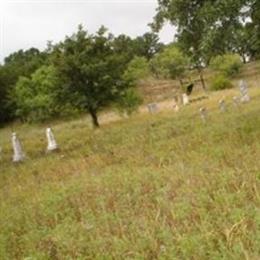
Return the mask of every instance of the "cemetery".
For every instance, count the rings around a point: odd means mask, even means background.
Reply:
[[[178,222],[178,231],[193,238],[195,231],[198,243],[205,244],[212,250],[212,255],[217,253],[211,244],[216,236],[220,243],[225,243],[226,239],[231,239],[227,232],[223,238],[222,230],[231,230],[233,225],[237,225],[237,233],[233,233],[233,239],[240,238],[247,244],[250,240],[249,254],[258,250],[258,242],[253,240],[256,229],[248,224],[257,222],[257,213],[253,210],[259,201],[258,193],[259,183],[257,179],[260,167],[259,160],[255,160],[260,153],[259,138],[259,110],[260,88],[249,88],[250,102],[242,103],[239,84],[237,88],[211,95],[206,99],[183,106],[176,112],[174,108],[164,111],[158,102],[159,111],[155,114],[138,113],[128,118],[123,117],[112,123],[103,123],[102,129],[94,130],[86,118],[68,122],[53,123],[52,127],[32,126],[17,127],[16,132],[12,135],[9,128],[1,129],[1,202],[0,225],[2,232],[8,240],[12,239],[16,241],[16,247],[11,252],[21,255],[29,255],[21,252],[21,248],[37,248],[42,241],[51,241],[51,248],[58,248],[60,256],[68,255],[75,257],[74,250],[82,250],[85,246],[79,243],[79,236],[89,241],[85,253],[94,257],[100,249],[95,244],[96,240],[109,252],[113,251],[123,253],[116,242],[108,243],[106,237],[119,239],[120,233],[130,240],[131,235],[136,239],[136,252],[146,256],[146,250],[141,248],[142,243],[141,227],[166,232],[160,243],[161,247],[169,248],[171,243],[177,243],[179,252],[185,252],[181,241],[176,242],[171,230]],[[23,235],[6,223],[16,223],[17,227],[27,230]],[[228,109],[222,113],[219,101],[224,99]],[[205,229],[216,234],[204,241]],[[46,251],[48,247],[44,244],[42,249],[36,249],[33,255]],[[75,249],[71,249],[70,244],[62,245],[63,241],[73,241]],[[120,221],[113,220],[114,214],[118,214]],[[235,245],[235,240],[228,240],[231,247]],[[237,97],[237,105],[233,105],[233,96]],[[216,201],[222,197],[226,199],[216,205]],[[195,250],[198,245],[191,242],[190,246]],[[104,223],[108,223],[115,231],[111,231]],[[19,199],[19,206],[10,206]],[[69,238],[64,238],[64,232],[69,232]],[[204,207],[209,207],[208,214],[203,211]],[[129,242],[125,245],[127,249],[133,243]],[[166,251],[159,254],[172,255]],[[44,227],[44,234],[38,227]],[[142,215],[147,217],[139,222]],[[205,199],[209,195],[213,200]],[[135,231],[129,229],[132,224]],[[51,153],[58,148],[59,152]],[[62,215],[57,219],[58,212]],[[189,208],[189,203],[195,206]],[[227,210],[232,212],[226,215]],[[201,220],[205,225],[200,225]],[[198,252],[198,256],[204,255]]]
[[[185,0],[113,1],[16,1],[2,0],[0,4],[0,260],[91,259],[132,259],[163,260],[180,259],[209,260],[213,259],[260,260],[260,28],[260,1],[252,0],[189,1]]]
[[[20,141],[16,133],[12,133],[12,141],[11,139],[13,151],[13,163],[21,162],[25,160],[25,155]],[[241,79],[239,88],[240,90],[240,98],[236,96],[232,98],[236,106],[239,106],[240,103],[245,103],[250,102],[250,97],[248,92],[248,88],[245,82]],[[52,152],[58,150],[58,146],[51,128],[46,128],[47,147],[46,152]],[[146,105],[149,113],[150,114],[155,114],[159,112],[159,105],[156,103],[151,103]],[[208,111],[206,107],[201,107],[199,110],[200,116],[203,123],[206,123],[208,118]],[[226,103],[224,99],[220,99],[218,103],[219,110],[224,113],[227,112]],[[181,99],[181,106],[185,106],[189,104],[189,98],[186,94],[182,94]],[[172,102],[173,106],[172,107],[174,112],[178,112],[180,108],[175,98]],[[127,115],[123,113],[123,119],[128,119]],[[2,148],[1,151],[3,153]]]

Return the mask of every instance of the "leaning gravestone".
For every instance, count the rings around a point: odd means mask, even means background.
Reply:
[[[48,144],[47,148],[47,152],[51,152],[56,150],[58,149],[58,145],[57,144],[53,133],[51,129],[52,128],[47,128],[46,131],[46,135]]]
[[[17,133],[13,133],[12,135],[12,139],[13,153],[14,151],[13,158],[13,162],[20,162],[24,160],[25,159],[25,155],[23,151],[22,150],[21,142],[20,141],[16,134]]]
[[[221,99],[219,102],[219,108],[221,112],[226,112],[226,104],[224,99]]]
[[[157,112],[158,112],[158,107],[156,103],[152,103],[147,105],[149,113],[153,114]]]
[[[240,89],[241,97],[240,99],[242,103],[246,103],[250,101],[250,97],[248,93],[248,87],[244,80],[241,80],[240,83]]]
[[[182,95],[182,102],[184,106],[188,105],[189,103],[189,98],[187,94],[185,93],[183,94]]]
[[[207,109],[203,107],[199,109],[200,115],[203,122],[206,123],[208,114],[207,111]]]

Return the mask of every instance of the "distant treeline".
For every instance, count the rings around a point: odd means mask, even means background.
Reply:
[[[209,0],[200,1],[172,0],[158,1],[157,13],[151,25],[152,31],[135,38],[124,35],[114,36],[103,26],[94,34],[89,34],[81,25],[76,32],[58,44],[48,43],[44,52],[34,48],[27,50],[20,50],[6,57],[0,68],[0,124],[18,119],[24,121],[42,121],[56,117],[69,116],[85,111],[91,115],[94,125],[98,126],[98,112],[109,106],[114,106],[130,113],[140,104],[141,99],[136,90],[137,80],[150,76],[175,79],[179,80],[181,87],[189,69],[197,70],[204,88],[203,69],[208,65],[217,70],[222,71],[221,76],[229,76],[238,71],[240,60],[244,62],[258,59],[260,55],[260,0],[221,0],[217,1]],[[168,45],[161,44],[157,34],[165,22],[169,22],[177,27],[175,41]],[[221,83],[217,88],[221,89],[225,85]],[[227,82],[222,77],[218,82]]]

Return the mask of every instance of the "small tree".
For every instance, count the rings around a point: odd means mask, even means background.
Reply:
[[[130,88],[125,90],[125,92],[121,94],[121,97],[117,105],[118,110],[123,113],[126,112],[127,115],[130,115],[138,109],[139,105],[141,105],[142,101],[142,99],[138,92],[134,88]]]

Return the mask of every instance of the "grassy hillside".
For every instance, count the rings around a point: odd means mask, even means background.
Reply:
[[[11,126],[0,130],[0,145],[3,149],[0,169],[0,259],[237,259],[260,259],[260,253],[260,88],[254,87],[249,90],[253,101],[238,108],[232,104],[232,96],[238,94],[238,89],[212,93],[209,99],[184,107],[178,114],[171,111],[162,111],[157,115],[138,114],[129,119],[103,125],[101,129],[93,131],[86,117],[72,122],[58,122],[53,125],[54,132],[61,149],[58,153],[46,155],[45,125],[34,125]],[[10,161],[12,154],[10,143],[11,130],[16,130],[21,138],[27,155],[26,162],[14,166]],[[198,110],[201,105],[209,108],[209,120],[205,125],[199,117]],[[228,112],[224,114],[219,112],[217,103],[224,95],[228,104]]]
[[[144,101],[147,103],[157,101],[161,101],[167,99],[172,98],[179,93],[180,89],[180,85],[179,81],[171,80],[163,80],[149,79],[140,83],[139,87],[140,91],[144,97]],[[255,61],[257,62],[252,62],[244,65],[240,74],[236,77],[232,79],[232,83],[236,86],[238,86],[239,82],[243,77],[251,87],[255,87],[259,86],[260,76],[259,72],[260,70],[260,61]],[[194,89],[193,94],[201,94],[202,86],[200,81],[199,76],[197,71],[191,71],[188,75],[188,80],[186,77],[186,82],[189,82],[189,79],[194,83]],[[214,76],[214,72],[210,69],[205,69],[204,74],[205,82],[208,88],[209,87]]]

